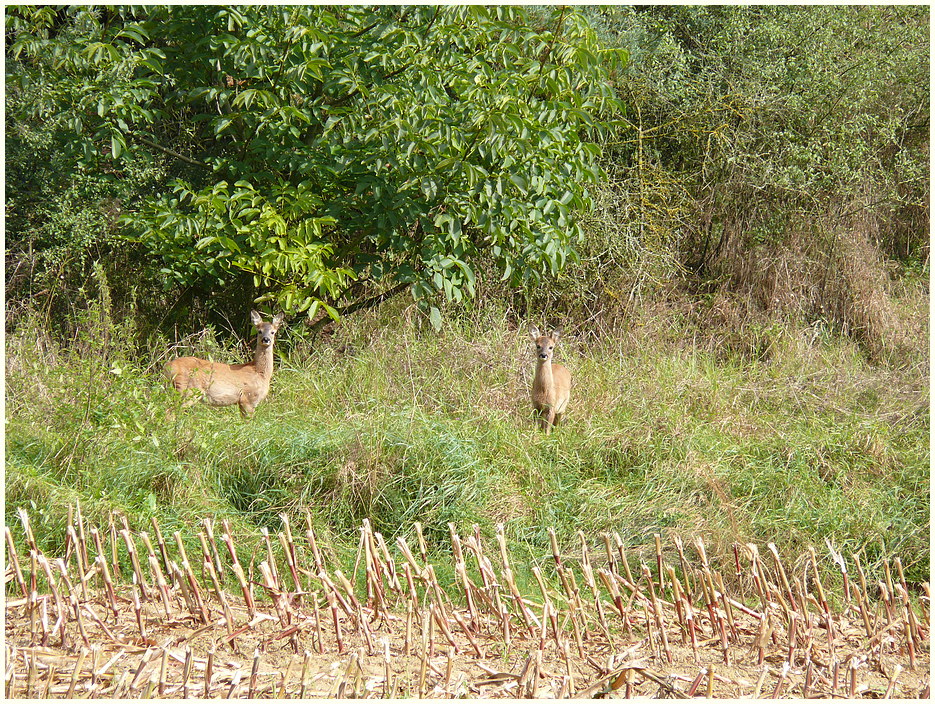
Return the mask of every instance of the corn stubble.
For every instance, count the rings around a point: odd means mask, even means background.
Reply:
[[[299,698],[564,697],[929,698],[929,593],[912,602],[899,560],[871,590],[858,558],[832,555],[845,580],[838,604],[823,587],[814,548],[788,571],[771,543],[764,559],[755,545],[736,546],[732,584],[752,585],[748,594],[728,593],[723,576],[710,567],[701,538],[668,546],[656,535],[655,563],[630,566],[621,536],[604,533],[594,545],[579,531],[580,552],[561,553],[555,531],[550,531],[551,554],[534,567],[512,564],[503,525],[486,544],[477,527],[463,536],[449,523],[454,576],[448,591],[439,583],[418,524],[416,552],[399,536],[395,558],[383,536],[364,520],[353,574],[347,575],[322,554],[309,516],[303,542],[285,517],[275,541],[264,530],[263,547],[250,555],[238,554],[236,538],[223,520],[219,536],[211,519],[205,519],[198,536],[202,554],[189,556],[178,532],[167,542],[154,519],[155,547],[147,532],[133,533],[122,516],[111,516],[107,527],[87,526],[78,505],[69,515],[64,557],[49,558],[38,549],[26,511],[18,512],[24,535],[21,554],[7,526],[5,693],[8,698]],[[535,594],[524,593],[516,579],[517,568],[533,575]]]

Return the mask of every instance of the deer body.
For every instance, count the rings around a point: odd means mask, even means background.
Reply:
[[[187,406],[201,399],[211,406],[223,406],[238,405],[243,417],[251,417],[257,405],[265,399],[268,393],[273,370],[273,348],[276,334],[282,322],[283,316],[277,314],[270,323],[264,322],[258,312],[251,310],[251,321],[258,331],[254,360],[248,363],[231,365],[209,361],[194,357],[180,357],[172,360],[165,365],[164,373],[176,390],[189,397],[185,404]]]
[[[554,426],[558,425],[564,412],[570,397],[571,375],[564,366],[552,363],[554,348],[559,339],[560,330],[555,330],[543,336],[536,327],[531,327],[530,334],[536,347],[536,370],[532,385],[531,396],[533,406],[539,417],[539,428],[549,434]]]

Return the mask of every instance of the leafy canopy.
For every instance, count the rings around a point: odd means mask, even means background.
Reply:
[[[138,162],[165,161],[170,175],[159,187],[124,206],[125,233],[148,246],[169,286],[192,286],[208,292],[248,274],[260,299],[313,318],[323,309],[333,317],[386,293],[408,289],[439,325],[438,300],[460,301],[473,295],[479,261],[492,261],[504,279],[519,285],[560,270],[574,255],[574,243],[582,233],[574,215],[591,204],[588,186],[597,180],[601,130],[619,109],[607,77],[626,62],[626,51],[604,49],[585,18],[575,8],[339,6],[203,6],[9,7],[7,88],[20,94],[18,119],[52,121],[70,135],[69,149],[77,165],[116,173]]]

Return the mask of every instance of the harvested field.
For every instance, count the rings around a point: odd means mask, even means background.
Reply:
[[[79,507],[69,524],[64,557],[48,558],[37,548],[26,513],[20,514],[29,554],[18,553],[9,527],[5,529],[8,555],[6,574],[5,691],[8,698],[72,698],[536,697],[929,698],[929,588],[912,600],[899,561],[888,567],[885,579],[869,585],[857,559],[835,558],[844,575],[843,597],[836,601],[823,587],[814,550],[790,567],[781,563],[774,547],[736,546],[736,572],[726,580],[707,563],[703,542],[656,544],[655,563],[636,565],[617,535],[604,534],[591,543],[579,532],[581,552],[561,555],[557,543],[543,568],[512,564],[503,528],[484,543],[479,532],[461,536],[450,525],[455,584],[447,590],[439,583],[421,537],[413,550],[401,537],[391,546],[364,521],[354,572],[346,574],[319,549],[311,524],[298,532],[286,522],[277,537],[264,534],[265,547],[247,556],[225,523],[202,522],[199,555],[187,554],[179,533],[164,537],[154,521],[152,534],[133,532],[115,516],[107,527],[86,526]],[[513,576],[519,570],[533,575],[537,593],[522,593]]]

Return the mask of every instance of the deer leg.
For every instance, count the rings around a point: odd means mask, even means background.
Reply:
[[[549,409],[545,409],[542,419],[541,427],[545,432],[546,434],[550,434],[552,427],[554,423],[555,415],[554,409],[551,407],[547,408]]]
[[[251,418],[255,410],[257,403],[250,395],[242,391],[238,403],[242,418],[247,419]]]

